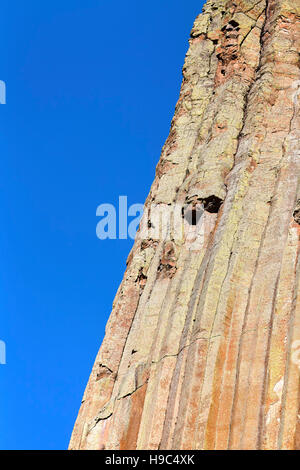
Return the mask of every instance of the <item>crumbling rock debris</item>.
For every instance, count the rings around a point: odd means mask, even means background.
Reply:
[[[299,391],[300,375],[299,348],[300,342],[300,213],[299,194],[300,162],[299,153],[300,131],[299,97],[300,83],[299,53],[300,49],[300,0],[208,0],[193,27],[183,71],[183,81],[169,137],[165,143],[146,205],[189,204],[192,226],[201,213],[206,222],[202,244],[198,245],[161,240],[136,240],[130,255],[124,278],[116,296],[104,339],[90,377],[71,439],[70,449],[221,449],[300,449]]]

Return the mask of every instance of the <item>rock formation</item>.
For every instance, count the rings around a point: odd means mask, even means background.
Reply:
[[[300,118],[299,111],[300,77],[299,57],[300,43],[300,0],[209,0],[194,25],[183,71],[183,82],[169,136],[163,148],[155,179],[146,203],[144,222],[151,227],[150,214],[153,207],[189,206],[193,217],[197,218],[197,207],[202,207],[199,216],[203,228],[201,242],[193,246],[188,239],[138,236],[128,260],[126,273],[116,296],[104,339],[89,380],[71,440],[71,449],[300,449],[300,262],[299,258],[300,212]]]

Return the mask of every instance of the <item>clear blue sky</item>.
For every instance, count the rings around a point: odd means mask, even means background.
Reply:
[[[7,105],[0,105],[1,132],[0,199],[2,226],[0,233],[0,339],[7,343],[7,365],[0,365],[1,400],[0,405],[0,449],[66,449],[84,389],[96,354],[101,342],[113,299],[125,269],[125,262],[133,241],[101,241],[96,238],[96,207],[103,202],[117,204],[119,195],[127,195],[129,204],[143,203],[149,191],[162,145],[167,136],[181,82],[181,70],[188,45],[188,36],[194,19],[201,10],[203,2],[198,0],[107,1],[97,0],[5,1],[1,3],[0,29],[1,43],[0,78],[7,84]]]

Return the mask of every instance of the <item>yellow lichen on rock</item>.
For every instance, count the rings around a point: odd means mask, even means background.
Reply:
[[[74,449],[300,449],[299,392],[300,366],[300,313],[299,282],[300,118],[299,111],[300,77],[299,57],[300,45],[300,0],[209,0],[195,22],[183,70],[183,82],[169,136],[164,146],[146,207],[190,205],[194,211],[198,203],[202,209],[203,232],[200,244],[192,246],[189,239],[137,238],[129,258],[126,273],[115,299],[105,338],[96,359],[69,445]]]

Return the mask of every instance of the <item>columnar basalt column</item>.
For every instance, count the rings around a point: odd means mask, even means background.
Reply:
[[[155,179],[146,202],[145,221],[147,225],[153,207],[169,207],[200,204],[204,211],[201,215],[203,230],[201,243],[193,245],[186,239],[138,236],[128,259],[125,276],[116,296],[103,343],[98,354],[83,399],[70,444],[70,449],[300,449],[300,263],[299,259],[300,211],[300,122],[299,107],[300,85],[300,0],[209,0],[194,24],[183,70],[183,82],[169,136],[163,148]]]

